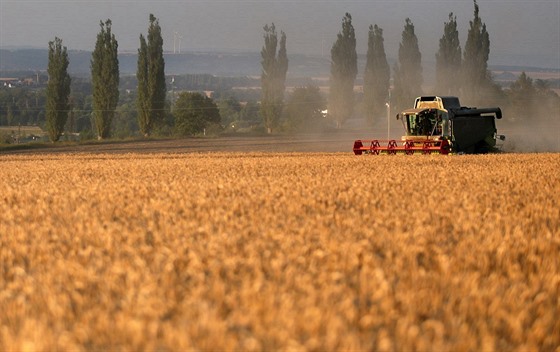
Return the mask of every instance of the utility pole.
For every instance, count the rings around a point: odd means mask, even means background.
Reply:
[[[390,123],[391,107],[390,103],[391,97],[391,91],[389,87],[388,92],[388,100],[385,105],[386,105],[387,111],[387,138],[389,141],[390,135]]]
[[[390,103],[388,102],[385,104],[387,109],[387,138],[389,141],[390,137]]]

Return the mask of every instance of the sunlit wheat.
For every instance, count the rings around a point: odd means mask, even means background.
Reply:
[[[289,350],[529,350],[558,351],[560,344],[560,154],[453,156],[402,156],[356,157],[350,154],[230,154],[161,154],[100,154],[0,156],[0,350]]]

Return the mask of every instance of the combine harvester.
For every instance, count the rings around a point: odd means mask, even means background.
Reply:
[[[414,108],[406,110],[397,115],[397,120],[401,120],[405,131],[400,144],[395,140],[355,140],[353,150],[355,155],[368,154],[377,155],[381,153],[391,154],[404,153],[410,156],[416,152],[424,154],[437,153],[441,154],[460,153],[474,154],[479,153],[487,153],[495,150],[497,139],[504,141],[506,136],[497,134],[495,119],[502,119],[502,113],[500,108],[475,108],[461,107],[458,97],[446,96],[422,96],[415,99]]]

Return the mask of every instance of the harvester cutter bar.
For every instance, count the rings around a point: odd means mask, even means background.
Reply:
[[[425,140],[404,140],[400,146],[396,140],[374,140],[356,140],[354,143],[353,151],[355,155],[370,154],[378,155],[381,153],[392,155],[399,153],[404,153],[408,155],[411,155],[418,151],[424,154],[438,153],[443,154],[449,154],[450,150],[450,143],[446,140],[433,140],[429,139]]]

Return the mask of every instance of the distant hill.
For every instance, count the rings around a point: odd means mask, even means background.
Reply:
[[[166,75],[199,74],[209,74],[219,76],[260,76],[261,72],[260,53],[256,52],[237,53],[231,52],[187,52],[183,53],[165,53]],[[0,76],[6,76],[10,72],[33,71],[46,71],[48,62],[48,49],[0,49]],[[328,77],[330,72],[330,58],[297,54],[289,54],[289,76],[296,77]],[[76,76],[89,76],[90,70],[91,51],[69,51],[70,73]],[[543,72],[560,73],[559,69],[516,66],[490,65],[490,70],[494,71],[509,72],[500,78],[511,81],[515,72]],[[119,56],[121,75],[135,75],[137,66],[137,52],[121,52]],[[425,83],[432,81],[435,74],[435,62],[423,62]],[[365,66],[365,55],[358,55],[358,61],[359,71]],[[389,58],[390,66],[394,66],[394,60]],[[361,70],[358,75],[361,76]]]
[[[230,53],[208,52],[189,52],[185,53],[165,53],[166,75],[195,74],[209,74],[225,76],[261,76],[260,53]],[[31,71],[46,71],[48,63],[48,51],[44,49],[24,49],[12,50],[0,49],[0,72]],[[320,58],[301,55],[290,55],[290,71],[292,75],[311,76],[328,75],[331,61],[327,58]],[[90,69],[91,52],[85,51],[69,51],[69,72],[74,75],[89,75]],[[122,75],[132,75],[136,73],[137,63],[137,53],[133,52],[119,53],[120,70]]]
[[[0,71],[4,72],[15,71],[46,71],[48,63],[48,49],[24,49],[12,50],[0,49]],[[68,51],[70,64],[69,71],[72,73],[82,73],[89,72],[90,68],[89,68],[91,56],[91,52],[85,51]]]

